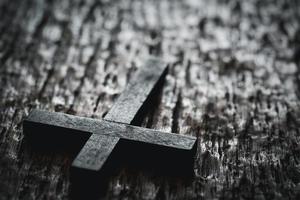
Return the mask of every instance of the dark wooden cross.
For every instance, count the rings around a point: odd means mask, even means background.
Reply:
[[[90,137],[85,144],[73,162],[71,167],[92,171],[97,171],[101,170],[103,166],[119,144],[122,143],[122,151],[126,152],[130,145],[141,144],[139,147],[147,146],[158,158],[161,151],[168,152],[163,159],[168,160],[168,155],[172,155],[180,165],[181,163],[180,157],[186,159],[193,160],[196,146],[196,138],[194,137],[158,131],[131,125],[133,121],[140,117],[139,113],[144,109],[145,102],[148,101],[154,89],[158,87],[160,82],[165,76],[167,72],[167,65],[157,58],[151,57],[146,63],[135,75],[112,108],[102,120],[84,117],[80,117],[61,113],[50,112],[41,110],[33,110],[23,124],[24,133],[32,138],[35,143],[41,144],[41,146],[47,145],[60,146],[68,146],[65,139],[61,144],[61,137],[65,137],[70,144],[74,140],[70,138],[90,134]],[[135,149],[136,154],[140,153],[140,149]]]

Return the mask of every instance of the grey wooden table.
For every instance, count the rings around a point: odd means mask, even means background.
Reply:
[[[300,24],[300,3],[296,0],[279,1],[173,0],[138,0],[86,1],[0,0],[0,199],[70,199],[70,183],[69,169],[75,152],[45,153],[30,150],[23,135],[22,121],[29,111],[35,108],[97,118],[102,118],[111,107],[132,75],[143,63],[148,54],[159,56],[169,63],[170,69],[154,107],[144,118],[142,126],[163,131],[198,137],[198,147],[195,162],[195,177],[188,180],[174,177],[166,177],[124,167],[118,173],[111,176],[104,198],[111,199],[286,199],[300,199]]]

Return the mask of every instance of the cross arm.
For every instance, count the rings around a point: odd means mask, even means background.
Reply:
[[[146,62],[144,66],[139,69],[132,79],[118,98],[115,104],[110,110],[105,117],[106,120],[125,123],[130,125],[140,111],[148,98],[160,82],[165,77],[167,70],[167,64],[159,59],[154,57],[150,57]]]

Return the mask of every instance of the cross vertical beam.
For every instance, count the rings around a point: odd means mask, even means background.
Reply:
[[[123,123],[127,124],[131,124],[137,117],[139,117],[138,113],[141,113],[146,100],[147,101],[156,87],[164,77],[167,71],[167,65],[160,60],[156,58],[151,58],[146,61],[145,65],[136,73],[125,89],[119,97],[114,105],[104,118],[105,120]],[[73,162],[72,165],[73,168],[78,168],[98,171],[104,164],[108,158],[111,154],[113,150],[118,143],[121,138],[110,136],[92,134]]]

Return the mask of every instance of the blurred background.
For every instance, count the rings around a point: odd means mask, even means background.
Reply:
[[[28,150],[22,128],[22,121],[32,108],[37,108],[97,118],[103,118],[134,73],[144,62],[147,55],[156,55],[169,63],[169,71],[156,107],[145,117],[142,125],[149,128],[198,137],[198,147],[195,162],[195,177],[187,182],[176,178],[166,178],[124,168],[116,175],[112,176],[104,198],[113,199],[300,199],[300,71],[300,2],[296,0],[165,0],[81,0],[22,0],[0,0],[0,199],[69,199],[70,184],[69,177],[69,168],[74,155],[64,152],[60,154],[45,155]]]

